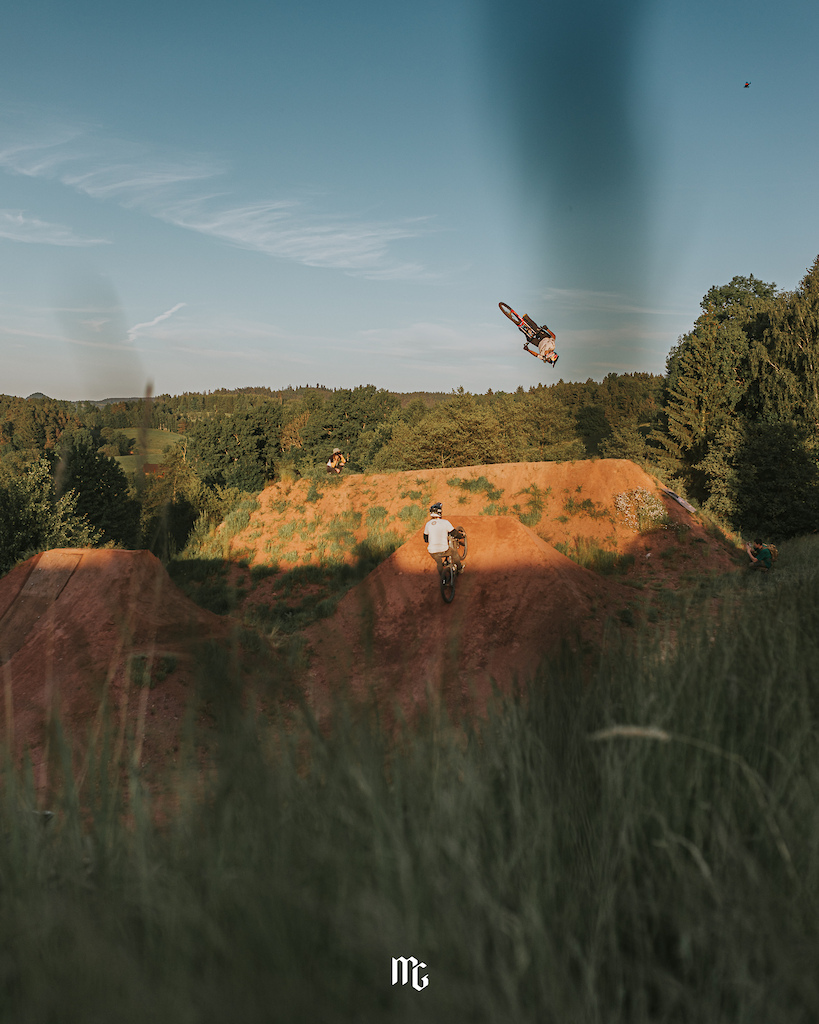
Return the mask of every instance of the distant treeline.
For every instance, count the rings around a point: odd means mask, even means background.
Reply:
[[[37,395],[25,399],[0,395],[0,572],[24,553],[50,545],[79,541],[144,546],[164,555],[183,545],[196,518],[219,519],[244,492],[257,492],[269,481],[319,471],[336,446],[348,457],[349,472],[411,470],[524,461],[558,461],[599,457],[632,459],[657,469],[708,512],[741,531],[783,538],[817,529],[819,513],[819,257],[795,291],[785,292],[750,275],[710,289],[703,299],[701,317],[670,351],[664,376],[645,373],[608,374],[603,381],[565,382],[480,395],[467,392],[398,394],[367,385],[351,389],[256,387],[102,402],[64,402]],[[113,456],[130,453],[140,429],[148,427],[183,435],[166,453],[164,476],[127,478]]]

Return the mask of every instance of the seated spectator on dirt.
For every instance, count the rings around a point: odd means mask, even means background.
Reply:
[[[327,463],[327,472],[330,473],[340,474],[343,467],[346,463],[346,459],[339,448],[334,448],[333,452]]]
[[[772,568],[772,554],[769,548],[763,544],[762,540],[758,538],[753,543],[753,547],[749,542],[746,546],[746,550],[751,560],[750,568],[755,570],[759,569],[766,572]]]
[[[464,568],[459,551],[453,538],[457,536],[464,536],[447,519],[442,518],[442,503],[438,502],[432,505],[429,511],[431,517],[424,527],[423,536],[424,541],[428,546],[428,552],[435,561],[440,575],[442,570],[442,559],[448,553],[458,572],[462,572]]]

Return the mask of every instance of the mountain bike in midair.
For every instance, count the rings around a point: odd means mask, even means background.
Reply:
[[[548,362],[554,367],[559,357],[555,351],[555,345],[556,335],[545,325],[539,326],[527,315],[520,316],[512,307],[505,303],[501,302],[499,308],[518,328],[526,338],[523,346],[525,351],[544,362]],[[528,347],[530,344],[536,346],[537,352]]]

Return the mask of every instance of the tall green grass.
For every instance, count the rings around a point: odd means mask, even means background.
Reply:
[[[624,573],[634,564],[635,558],[633,554],[620,554],[615,551],[602,548],[591,539],[582,537],[576,536],[572,543],[558,542],[554,544],[556,549],[581,566],[604,575],[609,575],[617,573]]]
[[[330,728],[320,729],[305,711],[299,725],[255,721],[241,709],[238,678],[229,658],[212,654],[203,666],[201,695],[219,729],[211,774],[195,786],[193,771],[177,776],[178,808],[163,827],[154,825],[137,775],[131,775],[132,815],[125,824],[120,793],[101,760],[80,799],[67,789],[48,823],[36,813],[32,785],[7,767],[0,811],[0,1021],[143,1021],[221,1024],[225,1021],[509,1022],[810,1022],[819,1018],[819,731],[819,594],[816,584],[819,544],[809,540],[782,546],[777,569],[762,580],[749,575],[722,592],[723,618],[712,618],[709,602],[692,606],[675,635],[611,633],[593,674],[569,651],[553,657],[515,699],[498,700],[484,721],[456,726],[437,714],[390,735],[377,712],[355,713],[340,699]],[[393,956],[416,956],[430,983],[423,992],[389,984]]]

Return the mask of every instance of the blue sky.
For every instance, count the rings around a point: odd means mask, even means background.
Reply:
[[[249,386],[372,384],[393,390],[510,390],[542,381],[600,379],[608,372],[663,371],[668,350],[699,314],[699,300],[709,287],[748,273],[793,289],[819,251],[819,88],[816,71],[819,8],[809,2],[657,2],[653,0],[571,0],[548,4],[519,0],[276,2],[72,3],[31,0],[4,15],[5,51],[0,76],[0,393],[73,398],[139,394],[150,378],[157,393]],[[556,372],[523,353],[521,336],[496,308],[501,300],[556,331],[560,361]]]

